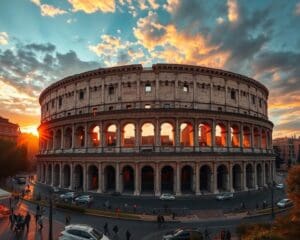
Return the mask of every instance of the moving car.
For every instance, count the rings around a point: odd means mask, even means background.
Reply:
[[[175,200],[175,196],[172,194],[168,193],[164,193],[160,196],[160,200]]]
[[[93,197],[90,195],[82,195],[75,198],[75,203],[78,204],[88,204],[92,202],[93,201]]]
[[[94,228],[88,225],[80,224],[72,224],[64,227],[66,228],[60,233],[59,240],[87,240],[85,239],[94,240],[111,240],[101,232],[100,232]]]
[[[289,207],[293,205],[293,202],[289,199],[286,198],[281,200],[277,203],[278,208],[279,207],[280,208],[284,208]]]
[[[216,196],[216,200],[223,200],[232,199],[233,197],[233,193],[229,192],[224,192],[226,193],[222,193]]]
[[[284,189],[284,184],[283,183],[279,183],[275,185],[275,188],[278,189]]]
[[[163,236],[163,240],[202,240],[204,239],[202,234],[200,231],[192,229],[178,229],[173,232],[168,233]]]
[[[69,200],[73,200],[76,196],[75,197],[75,192],[67,192],[63,194],[62,194],[59,196],[61,200],[68,201]]]

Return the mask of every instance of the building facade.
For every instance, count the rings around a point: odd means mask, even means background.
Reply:
[[[20,134],[20,129],[18,124],[11,123],[8,119],[0,117],[0,139],[8,140],[10,141],[17,142],[18,138]]]
[[[158,196],[163,192],[172,192],[177,195],[188,194],[206,194],[224,191],[242,191],[254,189],[268,184],[272,179],[274,168],[274,157],[272,147],[272,134],[273,124],[268,120],[267,111],[268,89],[260,83],[242,75],[217,69],[195,66],[171,64],[156,64],[149,68],[144,68],[140,65],[131,65],[95,70],[68,77],[49,86],[40,95],[41,114],[40,137],[40,148],[38,156],[38,180],[43,183],[68,189],[106,193],[114,191],[132,195],[151,194]]]
[[[277,138],[273,140],[273,146],[279,156],[283,161],[283,163],[285,167],[296,164],[296,163],[300,163],[300,137],[296,138],[297,137],[293,137],[287,138],[289,137],[285,137],[283,138]]]

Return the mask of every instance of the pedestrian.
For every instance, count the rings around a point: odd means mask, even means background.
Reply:
[[[229,230],[226,231],[226,237],[225,235],[226,239],[227,240],[231,240],[231,234]]]
[[[109,232],[108,227],[108,223],[106,222],[104,226],[104,234],[108,236],[110,235]]]
[[[71,221],[71,217],[68,215],[66,215],[65,220],[65,225],[68,226],[69,225]]]
[[[39,230],[41,231],[43,228],[43,216],[39,216],[38,220]]]
[[[113,232],[116,234],[117,234],[119,230],[117,225],[116,224],[113,228]]]
[[[126,232],[126,240],[130,240],[131,236],[131,234],[128,229]]]
[[[29,231],[30,219],[31,221],[31,216],[29,212],[28,211],[25,217],[24,222],[26,226],[27,230],[27,233]]]

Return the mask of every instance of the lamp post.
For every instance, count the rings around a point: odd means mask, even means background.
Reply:
[[[52,203],[52,194],[53,190],[54,189],[50,188],[49,193],[49,234],[48,238],[49,240],[53,240],[53,227],[52,222],[53,224],[52,216],[52,212],[53,208]]]

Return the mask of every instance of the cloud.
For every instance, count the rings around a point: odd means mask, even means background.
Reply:
[[[228,12],[228,19],[230,22],[234,22],[238,21],[239,17],[239,13],[237,0],[227,0]]]
[[[163,5],[163,8],[167,10],[169,13],[173,13],[173,14],[178,10],[180,5],[180,1],[178,0],[167,0],[167,3]]]
[[[41,4],[41,1],[39,0],[31,0],[31,2],[32,2],[39,7],[40,7],[41,13],[42,16],[46,16],[53,17],[59,15],[65,14],[68,12],[64,10],[53,6],[51,5],[45,4]]]
[[[148,0],[149,5],[150,3],[151,8],[155,10],[156,9],[158,9],[160,5],[157,3],[156,4],[156,0]]]
[[[103,1],[95,0],[68,0],[68,2],[72,5],[73,9],[71,9],[75,12],[80,11],[82,11],[89,14],[97,11],[106,12],[115,12],[115,5],[116,5],[114,0],[107,0]]]
[[[295,14],[299,16],[300,16],[300,2],[296,4],[295,10]]]
[[[4,45],[8,44],[8,40],[9,38],[7,33],[5,32],[0,32],[0,45]]]
[[[220,17],[219,16],[216,20],[216,21],[218,24],[222,24],[224,22],[224,18]]]

